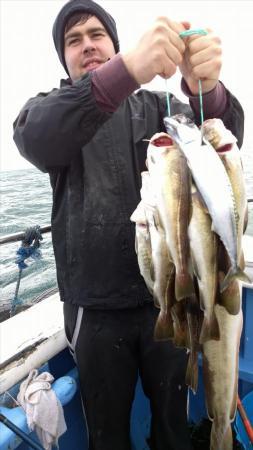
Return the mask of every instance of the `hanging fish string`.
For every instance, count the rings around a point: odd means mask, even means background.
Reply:
[[[199,95],[200,111],[201,134],[201,142],[202,140],[202,127],[204,120],[203,103],[202,90],[202,86],[201,79],[199,79],[198,82]],[[188,30],[185,30],[178,35],[182,38],[187,37],[198,34],[199,35],[207,35],[207,31],[203,29],[192,29]],[[171,114],[170,101],[170,95],[169,93],[167,79],[165,79],[166,92],[167,112],[169,118]]]

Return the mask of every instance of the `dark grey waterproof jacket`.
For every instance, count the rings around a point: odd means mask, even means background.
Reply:
[[[55,89],[48,94],[42,93],[28,101],[14,123],[14,139],[21,154],[39,169],[49,173],[53,192],[52,227],[52,236],[56,262],[58,282],[61,300],[88,308],[107,309],[133,307],[152,300],[139,271],[135,249],[135,225],[130,222],[130,217],[140,199],[141,171],[145,170],[147,143],[142,139],[149,139],[155,132],[164,131],[163,118],[166,114],[166,98],[164,93],[152,92],[141,90],[127,98],[113,114],[105,113],[98,108],[91,90],[91,76],[88,74],[72,85],[63,83],[60,89]],[[228,92],[228,105],[223,121],[236,137],[241,146],[243,133],[243,111],[238,101]],[[189,106],[180,102],[171,96],[171,115],[181,112],[193,118],[193,112]]]

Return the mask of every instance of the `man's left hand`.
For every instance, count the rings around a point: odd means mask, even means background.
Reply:
[[[198,82],[199,78],[202,82],[202,92],[205,93],[211,91],[216,85],[219,79],[222,63],[222,55],[221,42],[220,38],[213,33],[211,29],[207,29],[208,35],[193,35],[184,39],[186,45],[186,49],[183,57],[183,61],[180,65],[180,70],[192,94],[197,96],[199,89]]]

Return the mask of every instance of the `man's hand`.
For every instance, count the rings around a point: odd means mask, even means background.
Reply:
[[[192,94],[197,96],[198,92],[198,80],[202,80],[202,92],[204,93],[208,92],[214,88],[218,82],[222,64],[222,55],[221,42],[219,37],[215,35],[212,31],[208,29],[208,35],[195,35],[185,38],[184,38],[186,49],[184,53],[183,60],[179,67],[183,77],[185,80]]]
[[[152,80],[157,74],[164,78],[170,78],[176,71],[178,65],[182,63],[183,59],[182,59],[185,49],[185,42],[179,37],[179,33],[190,27],[190,23],[186,22],[180,23],[174,22],[165,17],[159,17],[152,28],[147,31],[142,37],[135,49],[124,55],[122,55],[124,62],[129,72],[138,83],[139,84],[144,84]]]

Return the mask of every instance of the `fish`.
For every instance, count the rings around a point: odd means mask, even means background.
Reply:
[[[151,249],[152,271],[152,276],[154,281],[153,286],[153,295],[155,304],[160,310],[156,323],[154,331],[154,339],[158,341],[163,340],[167,340],[173,337],[174,333],[172,318],[170,312],[170,305],[167,301],[173,301],[171,295],[173,295],[175,277],[174,276],[174,265],[169,255],[166,241],[165,232],[161,223],[158,210],[156,204],[156,199],[152,191],[150,174],[147,172],[142,172],[142,181],[141,196],[148,225],[149,234]]]
[[[200,339],[200,330],[202,329],[203,319],[203,314],[199,307],[199,302],[196,295],[186,299],[186,313],[188,328],[188,347],[190,353],[186,373],[185,380],[186,384],[190,387],[194,394],[197,392],[198,384],[198,354],[201,348]]]
[[[175,303],[171,308],[171,312],[174,324],[174,335],[173,342],[176,347],[182,347],[188,349],[189,353],[188,361],[185,378],[185,382],[195,394],[197,392],[198,382],[198,353],[200,349],[199,338],[200,330],[202,326],[203,317],[199,307],[197,296],[192,296]]]
[[[194,288],[190,264],[190,257],[189,242],[187,233],[190,217],[190,187],[191,179],[186,159],[181,151],[168,134],[164,133],[156,133],[150,140],[147,151],[147,161],[148,171],[150,175],[151,187],[155,195],[157,208],[161,225],[164,230],[168,253],[175,267],[175,298],[179,301],[194,294]]]
[[[204,313],[204,317],[199,340],[200,344],[209,339],[219,339],[220,335],[218,322],[214,312],[214,307],[216,299],[218,284],[218,238],[216,233],[212,231],[211,226],[212,225],[211,218],[205,205],[194,183],[192,183],[192,212],[188,230],[188,234],[190,242],[191,257],[193,264],[193,270],[197,280],[198,288],[198,295],[201,309]]]
[[[243,321],[241,308],[237,315],[230,315],[222,305],[215,304],[215,313],[219,323],[220,329],[220,341],[210,340],[204,343],[202,347],[203,356],[202,360],[203,364],[203,375],[207,410],[208,416],[212,423],[210,443],[210,450],[233,450],[233,441],[231,425],[235,417],[237,406],[238,380],[238,371],[239,349]]]
[[[207,140],[214,147],[224,166],[228,175],[233,190],[236,207],[238,213],[237,230],[238,241],[237,242],[237,252],[239,256],[239,265],[242,271],[245,267],[244,257],[242,247],[242,237],[246,229],[248,221],[248,211],[246,190],[243,171],[243,167],[239,149],[237,145],[237,139],[225,126],[221,119],[209,119],[204,121],[202,126],[203,130],[203,135]],[[225,276],[222,285],[226,288],[229,283],[234,277],[232,270],[225,279]]]
[[[236,202],[230,180],[223,163],[213,147],[204,136],[202,141],[202,133],[194,123],[188,118],[182,114],[164,118],[164,123],[167,131],[172,138],[178,145],[186,158],[193,178],[196,186],[208,210],[212,220],[212,230],[218,235],[225,247],[231,262],[231,266],[223,281],[220,286],[221,293],[235,277],[243,281],[249,282],[249,278],[239,266],[238,239],[238,212],[236,206]]]
[[[135,249],[137,256],[138,263],[141,274],[151,295],[153,295],[154,281],[152,278],[152,272],[151,268],[152,264],[151,244],[147,218],[146,218],[144,206],[143,201],[140,201],[135,210],[131,215],[130,220],[135,223]]]

